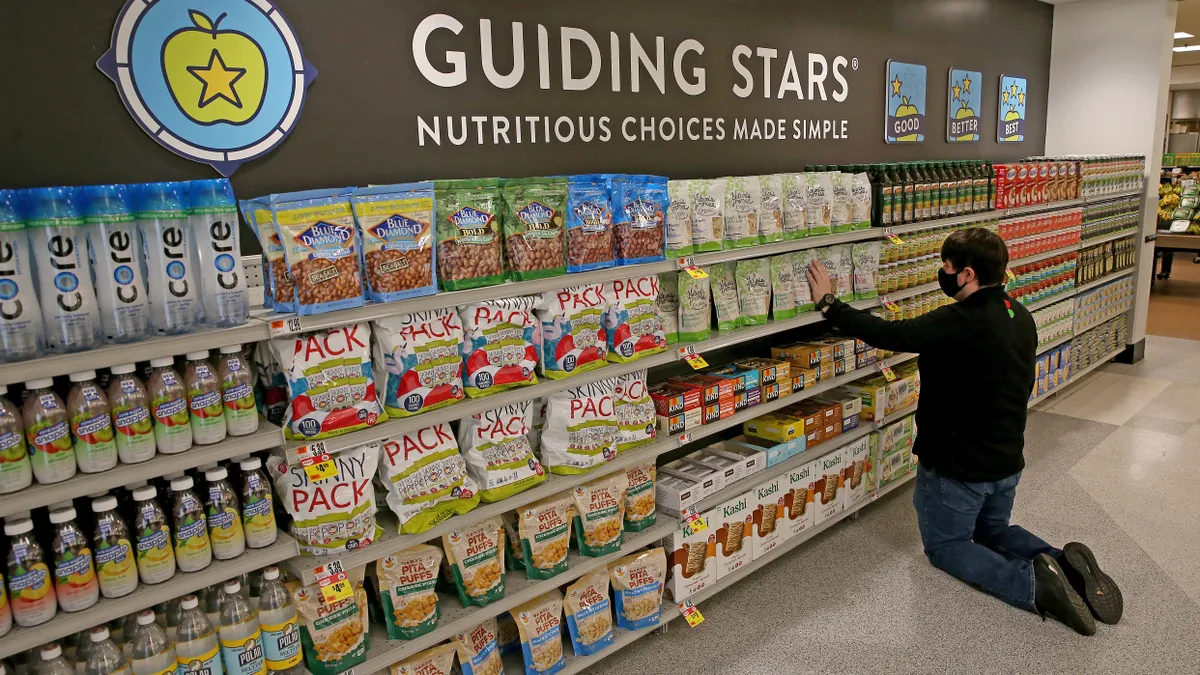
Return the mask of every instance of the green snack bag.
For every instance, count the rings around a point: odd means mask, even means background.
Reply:
[[[815,310],[815,301],[812,297],[807,275],[807,268],[812,257],[811,251],[803,250],[790,254],[793,268],[793,277],[794,307],[797,314]]]
[[[756,245],[758,241],[761,193],[758,176],[727,177],[725,188],[725,205],[724,224],[725,230],[723,244],[724,249],[740,248]]]
[[[567,181],[566,177],[546,178],[507,179],[502,182],[503,206],[503,226],[505,249],[506,275],[509,280],[522,281],[562,275],[566,273],[565,240],[563,232],[567,197]]]
[[[767,322],[771,299],[770,263],[768,258],[737,261],[735,274],[741,319],[741,325],[761,325]]]
[[[718,330],[732,330],[742,325],[738,295],[738,286],[736,270],[736,263],[732,262],[714,264],[705,270],[711,278],[711,290],[716,312]]]
[[[782,191],[781,208],[783,219],[783,240],[794,240],[808,236],[808,228],[806,220],[806,207],[807,201],[804,174],[790,173],[781,175],[781,187]]]
[[[714,277],[710,276],[695,280],[687,273],[679,273],[679,341],[685,343],[702,341],[708,339],[710,334],[712,311],[712,304],[710,284]],[[736,288],[733,288],[733,304],[736,308]]]
[[[758,243],[769,243],[782,240],[784,221],[782,210],[782,176],[778,174],[758,176],[760,187],[760,203],[758,213]]]
[[[795,305],[795,292],[793,286],[793,265],[792,254],[783,254],[770,257],[770,274],[772,297],[772,318],[776,321],[793,318],[796,314]]]
[[[659,289],[655,302],[655,311],[663,327],[667,344],[674,344],[679,341],[680,303],[678,280],[680,276],[690,276],[676,272],[665,272],[658,275]]]
[[[462,290],[503,283],[501,212],[503,207],[499,179],[435,181],[437,259],[439,288],[444,291]]]
[[[853,228],[851,209],[851,184],[852,175],[838,172],[829,172],[833,193],[831,216],[831,226],[832,232],[837,233],[850,232]]]
[[[665,216],[665,246],[667,259],[683,257],[692,255],[694,251],[693,243],[691,198],[688,192],[691,188],[690,181],[684,180],[669,180],[667,185],[668,205]]]
[[[806,221],[810,235],[826,235],[832,233],[832,215],[833,189],[830,174],[825,172],[804,173],[806,196]]]
[[[878,279],[877,281],[881,243],[876,241],[853,244],[851,248],[851,256],[853,264],[853,290],[855,299],[861,300],[878,297]]]

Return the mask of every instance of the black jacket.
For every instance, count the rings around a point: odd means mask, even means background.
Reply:
[[[998,481],[1024,469],[1023,450],[1028,401],[1034,384],[1037,337],[1036,326],[1029,312],[997,286],[978,290],[961,303],[950,304],[915,319],[889,322],[839,302],[830,307],[825,316],[844,332],[881,349],[917,353],[921,378],[920,399],[916,419],[919,429],[914,451],[922,465],[948,477],[967,482]]]

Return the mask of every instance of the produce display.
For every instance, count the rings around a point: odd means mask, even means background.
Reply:
[[[1158,224],[1160,229],[1169,229],[1173,232],[1193,234],[1200,234],[1200,182],[1193,178],[1188,178],[1175,183],[1164,183],[1159,186]]]

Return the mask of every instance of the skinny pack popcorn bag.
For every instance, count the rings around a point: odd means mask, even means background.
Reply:
[[[659,291],[658,276],[618,278],[605,284],[605,294],[609,302],[605,323],[608,349],[607,357],[609,361],[623,363],[665,351],[667,342],[662,320],[656,311],[655,304]]]
[[[616,411],[616,378],[607,378],[599,381],[547,395],[547,419],[541,438],[541,457],[543,463],[552,474],[577,474],[589,471],[616,458],[619,427]]]
[[[540,327],[533,310],[537,298],[533,296],[508,297],[460,306],[458,310],[463,328],[463,380],[467,397],[476,398],[513,388],[537,383],[535,368],[537,364]]]
[[[301,466],[290,466],[284,456],[274,454],[267,463],[281,503],[292,520],[290,532],[304,555],[326,555],[367,546],[381,536],[383,530],[376,523],[374,493],[371,483],[378,464],[380,449],[378,443],[371,442],[331,455],[338,471],[336,476],[313,482]]]
[[[468,473],[466,464],[448,424],[443,423],[398,435],[383,441],[379,482],[387,491],[387,503],[399,522],[399,533],[409,534],[422,532],[455,515],[466,513],[476,507],[480,500],[479,488]]]
[[[536,306],[536,314],[541,323],[542,341],[542,357],[540,363],[543,375],[552,379],[561,379],[601,367],[605,364],[608,349],[604,318],[609,303],[603,284],[590,284],[545,292]]]
[[[448,308],[380,318],[373,323],[384,370],[384,409],[393,417],[407,417],[453,404],[464,397],[461,350],[464,336],[458,313]]]
[[[498,408],[484,411],[460,422],[459,429],[460,444],[466,460],[468,472],[480,487],[480,498],[485,502],[495,502],[523,491],[545,480],[545,471],[534,454],[527,435],[532,425],[531,402],[525,401]]]
[[[657,434],[656,425],[656,412],[646,384],[647,370],[643,369],[615,378],[615,409],[618,425],[617,452],[624,452],[654,440]]]

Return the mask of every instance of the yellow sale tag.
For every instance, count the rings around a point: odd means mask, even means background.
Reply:
[[[708,364],[704,358],[697,353],[694,347],[680,347],[679,354],[695,371],[708,366]]]
[[[1016,278],[1014,273],[1013,273],[1011,269],[1006,269],[1006,275],[1009,281],[1014,281]]]
[[[332,462],[330,456],[326,454],[304,459],[301,464],[310,481],[318,481],[338,476],[338,469],[336,463]]]
[[[881,364],[880,371],[888,382],[892,382],[896,380],[896,376],[891,367],[885,364]]]
[[[897,312],[901,311],[899,305],[886,296],[881,296],[881,301],[884,307],[893,312]]]
[[[353,588],[349,581],[342,576],[343,578],[320,587],[323,600],[326,604],[333,604],[353,597]]]
[[[690,507],[681,514],[683,523],[685,536],[697,533],[707,529],[707,524],[703,517],[694,509]]]
[[[694,628],[705,620],[699,609],[695,607],[691,600],[686,600],[679,603],[681,614],[685,619],[690,627]]]
[[[686,273],[694,279],[700,279],[707,278],[709,275],[701,269],[697,267],[685,267],[684,270]]]
[[[903,240],[890,229],[889,227],[884,230],[885,237],[893,244],[899,245],[903,243]]]

